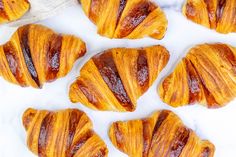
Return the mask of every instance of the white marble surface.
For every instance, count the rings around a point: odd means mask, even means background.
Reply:
[[[51,28],[60,33],[66,33],[73,34],[81,38],[87,43],[88,53],[84,58],[76,63],[73,69],[66,77],[49,84],[45,84],[42,90],[27,88],[22,88],[11,84],[0,78],[0,157],[31,157],[35,156],[26,148],[26,135],[21,120],[22,113],[29,107],[33,107],[39,109],[48,109],[53,110],[69,108],[77,108],[86,112],[93,121],[95,130],[105,141],[109,149],[109,157],[125,157],[125,155],[113,147],[107,135],[108,127],[113,121],[120,120],[126,120],[144,117],[149,115],[154,111],[160,109],[170,109],[179,115],[188,127],[196,131],[198,135],[204,139],[208,139],[214,143],[216,147],[215,157],[236,157],[236,101],[232,102],[224,108],[218,109],[210,110],[198,105],[195,105],[190,107],[172,108],[163,103],[159,98],[156,92],[156,88],[162,78],[172,71],[175,65],[180,58],[184,56],[189,48],[196,44],[208,42],[223,42],[236,46],[236,34],[222,35],[186,20],[179,11],[183,0],[155,0],[163,7],[168,18],[169,24],[168,30],[164,39],[160,41],[148,38],[137,40],[113,40],[102,37],[96,34],[96,28],[86,17],[83,13],[80,6],[74,6],[62,11],[55,17],[39,22]],[[70,84],[79,74],[79,70],[82,65],[92,55],[108,48],[117,47],[138,47],[151,45],[162,44],[170,51],[171,57],[167,67],[163,71],[152,87],[138,101],[138,105],[136,111],[132,113],[125,113],[103,112],[93,111],[80,104],[72,104],[68,98],[68,88]],[[16,29],[4,26],[0,26],[0,44],[5,43]]]

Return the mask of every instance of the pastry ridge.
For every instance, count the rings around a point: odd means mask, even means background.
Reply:
[[[225,105],[229,102],[234,99],[236,91],[236,85],[235,81],[236,77],[236,73],[235,69],[236,63],[236,48],[226,44],[218,43],[213,44],[204,44],[198,45],[190,49],[188,54],[183,58],[170,75],[166,77],[160,85],[158,89],[159,94],[161,99],[166,103],[174,107],[182,106],[189,104],[199,103],[208,107],[209,108],[217,108],[221,107]]]
[[[183,13],[186,17],[194,22],[202,25],[206,27],[211,29],[215,29],[217,32],[225,34],[233,32],[236,32],[236,11],[235,13],[236,7],[236,0],[186,0],[186,2],[184,6],[183,7]]]
[[[109,1],[105,0],[79,0],[85,13],[93,23],[97,25],[99,34],[111,38],[127,38],[131,39],[142,38],[146,36],[149,36],[153,38],[160,39],[164,37],[167,27],[167,20],[165,15],[161,8],[149,0],[113,0]]]
[[[206,140],[201,140],[192,130],[188,128],[184,125],[179,117],[172,112],[167,110],[162,110],[156,112],[149,117],[143,119],[135,120],[131,120],[123,122],[121,121],[114,122],[111,126],[109,130],[109,136],[113,145],[118,149],[126,154],[130,157],[164,157],[168,156],[175,157],[212,157],[214,156],[215,146],[210,142]]]
[[[30,7],[30,2],[29,4],[28,0],[0,0],[0,24],[3,23],[4,23],[17,20],[18,19],[24,15],[29,9]]]
[[[48,157],[88,157],[92,156],[97,157],[107,157],[108,151],[106,144],[103,141],[93,130],[92,122],[91,121],[84,112],[76,109],[70,109],[62,110],[54,112],[45,110],[37,110],[30,108],[25,111],[22,118],[23,124],[27,133],[27,144],[29,149],[35,154],[39,156]]]
[[[0,76],[4,77],[4,79],[12,83],[22,86],[22,87],[31,86],[35,88],[41,88],[44,82],[51,82],[58,78],[63,77],[70,71],[73,65],[76,60],[84,55],[86,51],[86,47],[84,42],[80,39],[76,37],[71,35],[67,35],[57,34],[52,30],[41,25],[31,24],[20,27],[13,35],[10,40],[5,44],[0,46]]]
[[[159,46],[152,46],[144,48],[116,48],[107,50],[96,55],[91,58],[82,68],[80,72],[80,76],[70,87],[69,96],[71,101],[75,103],[79,102],[90,108],[97,110],[125,111],[134,111],[136,107],[136,102],[139,97],[146,92],[156,79],[158,75],[166,65],[169,59],[169,52],[163,46],[157,45]]]

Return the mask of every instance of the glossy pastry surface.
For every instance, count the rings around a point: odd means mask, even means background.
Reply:
[[[136,101],[142,94],[146,92],[156,79],[158,75],[168,62],[169,58],[169,54],[167,50],[162,46],[150,46],[152,47],[140,48],[118,48],[110,49],[96,55],[89,60],[82,68],[80,72],[80,75],[75,82],[71,85],[69,95],[71,101],[75,103],[79,102],[85,105],[90,108],[97,110],[107,110],[124,112],[125,111],[134,111],[136,107]]]
[[[23,16],[29,9],[30,8],[30,4],[29,4],[28,0],[0,0],[0,24],[16,20]]]
[[[80,39],[74,36],[58,34],[53,31],[52,30],[41,25],[32,24],[30,25],[26,25],[21,27],[14,33],[9,42],[5,44],[0,46],[0,76],[4,77],[8,81],[15,84],[22,86],[22,87],[31,86],[35,88],[41,88],[44,82],[51,82],[58,78],[65,76],[71,69],[75,61],[79,58],[84,55],[86,51],[86,47],[84,42]]]
[[[227,33],[236,32],[236,0],[187,0],[183,8],[183,13],[186,17],[194,22],[202,25],[211,29],[215,29],[217,32],[227,34]]]
[[[167,27],[167,20],[165,15],[161,8],[149,0],[79,0],[85,13],[92,22],[97,25],[97,29],[99,34],[110,38],[128,38],[132,39],[141,38],[148,36],[158,39],[162,39],[164,37]]]
[[[124,122],[119,121],[112,124],[109,131],[109,136],[114,146],[118,149],[126,154],[130,157],[213,157],[215,149],[214,145],[210,142],[206,140],[201,140],[192,130],[188,128],[184,125],[179,117],[172,112],[165,110],[155,112],[149,117],[143,119],[137,120],[132,120]]]
[[[103,141],[93,130],[92,122],[91,121],[84,112],[76,109],[72,109],[62,110],[54,112],[45,110],[36,110],[31,108],[26,110],[22,118],[23,124],[27,132],[27,144],[29,149],[36,155],[40,157],[107,157],[108,151],[106,145]]]
[[[198,45],[189,50],[188,54],[180,62],[175,68],[173,72],[163,80],[159,87],[159,94],[161,99],[166,103],[174,107],[182,106],[189,104],[199,103],[206,106],[210,108],[217,108],[221,107],[225,105],[232,100],[233,100],[236,95],[236,48],[226,44],[217,43],[215,44],[206,44]]]

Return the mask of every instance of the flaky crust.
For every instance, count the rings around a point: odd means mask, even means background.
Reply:
[[[30,4],[29,4],[28,0],[0,0],[0,24],[16,20],[23,16],[29,9],[30,8]]]
[[[85,13],[93,23],[97,25],[98,31],[99,34],[110,38],[128,38],[132,39],[141,38],[148,36],[158,39],[162,39],[164,37],[167,27],[167,20],[165,15],[161,8],[149,0],[90,0],[80,0],[82,6]]]
[[[118,121],[113,123],[110,128],[109,132],[109,136],[114,146],[121,151],[125,153],[130,157],[213,157],[215,149],[214,145],[208,141],[202,140],[190,129],[185,126],[179,118],[179,117],[170,111],[164,110],[153,113],[154,114],[147,118],[139,120],[132,120],[125,122]]]
[[[108,151],[106,145],[100,137],[94,132],[91,120],[87,117],[85,113],[76,109],[72,109],[62,110],[55,112],[43,110],[36,110],[31,108],[26,110],[22,118],[23,124],[27,132],[27,144],[30,150],[35,154],[41,157],[107,157]]]
[[[236,75],[236,60],[235,56],[236,52],[236,48],[225,44],[217,43],[215,44],[206,44],[198,45],[193,48],[189,50],[189,52],[186,57],[182,59],[173,72],[160,84],[159,89],[160,98],[166,103],[172,106],[176,107],[185,105],[190,104],[199,103],[205,105],[210,108],[216,108],[224,106],[236,96],[236,81],[235,83]]]
[[[125,111],[134,111],[136,107],[136,102],[139,97],[152,85],[158,75],[168,62],[169,58],[169,53],[164,47],[160,46],[150,46],[152,47],[140,48],[118,48],[107,50],[91,58],[83,67],[80,72],[80,76],[70,87],[69,97],[72,102],[79,102],[85,105],[90,108],[97,110],[107,110],[124,112]]]
[[[236,32],[236,0],[186,0],[186,2],[183,8],[183,13],[186,17],[194,22],[202,25],[209,28],[214,29],[218,32],[226,34],[232,32]]]
[[[8,81],[23,87],[27,86],[31,86],[37,88],[41,88],[44,83],[53,81],[58,78],[65,76],[71,69],[75,61],[79,58],[84,55],[86,51],[86,47],[84,42],[78,38],[70,35],[65,35],[57,34],[52,30],[41,25],[32,24],[21,27],[14,33],[9,42],[1,46],[0,47],[0,75]]]

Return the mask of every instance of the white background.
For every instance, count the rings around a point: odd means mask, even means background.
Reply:
[[[40,23],[49,27],[60,33],[73,34],[81,38],[86,42],[88,51],[86,57],[78,61],[71,72],[67,76],[52,83],[44,85],[43,89],[22,88],[7,82],[0,77],[0,157],[33,157],[34,155],[27,149],[26,142],[26,134],[21,121],[21,117],[24,111],[29,107],[33,107],[37,109],[45,109],[54,110],[70,108],[77,108],[85,111],[92,120],[94,124],[94,129],[105,141],[109,149],[109,157],[125,157],[126,155],[120,152],[112,146],[107,135],[108,128],[113,121],[134,119],[148,116],[153,112],[160,109],[170,109],[180,116],[186,125],[195,131],[201,138],[209,140],[215,144],[216,148],[215,157],[236,157],[236,101],[232,102],[223,108],[217,109],[208,109],[198,105],[188,107],[174,108],[170,107],[162,102],[157,94],[156,89],[161,80],[165,76],[172,71],[178,61],[186,54],[187,50],[196,44],[208,42],[221,42],[230,44],[236,47],[236,34],[223,35],[207,29],[191,22],[184,18],[179,10],[183,0],[156,0],[164,9],[169,22],[168,30],[164,39],[160,41],[148,38],[137,40],[113,40],[97,35],[96,28],[87,18],[84,14],[80,6],[73,6],[62,11],[57,16],[40,22]],[[161,44],[167,47],[170,52],[171,57],[167,67],[163,71],[154,84],[138,101],[137,110],[132,113],[121,113],[93,111],[80,104],[72,104],[68,98],[68,89],[70,84],[79,74],[79,70],[89,57],[103,50],[114,47],[137,47],[154,45]],[[5,26],[0,26],[0,44],[4,44],[10,37],[16,29]]]

